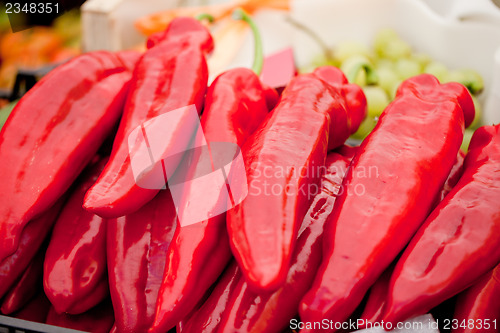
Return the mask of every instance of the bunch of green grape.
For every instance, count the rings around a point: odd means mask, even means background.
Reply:
[[[367,99],[368,111],[367,117],[353,137],[360,140],[364,139],[374,128],[381,113],[394,98],[398,87],[403,80],[422,73],[432,74],[438,78],[441,83],[452,82],[458,82],[464,84],[472,94],[476,109],[476,116],[473,122],[464,135],[464,142],[462,149],[466,150],[473,132],[481,123],[481,107],[476,97],[485,88],[481,75],[472,69],[461,69],[451,70],[441,63],[433,60],[427,55],[414,52],[409,44],[405,41],[392,29],[382,29],[375,35],[372,49],[358,41],[347,41],[340,43],[332,50],[333,58],[327,59],[324,55],[315,59],[309,69],[328,64],[338,67],[345,73],[350,82],[354,82],[362,87]]]

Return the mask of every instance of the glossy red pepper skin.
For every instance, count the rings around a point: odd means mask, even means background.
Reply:
[[[191,18],[181,17],[173,20],[165,31],[151,48],[145,52],[138,62],[134,71],[130,90],[121,122],[114,143],[112,152],[107,166],[96,183],[88,192],[85,199],[85,208],[101,216],[109,218],[122,216],[136,211],[156,195],[158,190],[142,188],[137,185],[132,171],[129,154],[128,137],[131,132],[146,121],[173,110],[194,104],[199,114],[201,112],[208,79],[208,71],[205,56],[213,49],[213,42],[209,32],[201,23]],[[166,143],[166,149],[179,149],[175,143]],[[183,125],[179,123],[170,125],[173,127]],[[156,161],[157,166],[162,161]]]
[[[311,196],[306,193],[310,187],[318,188],[319,176],[318,168],[323,166],[328,148],[334,148],[351,133],[352,116],[349,107],[349,102],[342,95],[340,87],[348,83],[340,70],[330,67],[317,69],[314,73],[297,76],[289,84],[284,91],[278,105],[242,148],[242,152],[245,163],[249,193],[243,202],[228,213],[228,229],[232,250],[246,278],[254,290],[275,290],[285,281],[298,229],[311,201]]]
[[[85,312],[99,303],[109,295],[109,290],[107,280],[106,251],[106,221],[100,217],[86,210],[82,207],[85,194],[96,180],[103,169],[107,159],[103,159],[96,162],[84,172],[75,186],[55,223],[48,248],[45,256],[43,281],[45,293],[58,313],[64,313],[77,314]]]
[[[87,332],[98,333],[108,333],[113,326],[114,321],[113,308],[110,301],[104,301],[95,307],[82,314],[74,315],[62,313],[63,314],[58,314],[54,307],[51,307],[47,315],[46,324]]]
[[[163,190],[152,200],[136,212],[107,222],[107,249],[108,267],[111,296],[116,319],[115,324],[119,332],[147,332],[152,325],[156,306],[156,301],[163,275],[166,259],[165,253],[169,245],[176,227],[176,211],[169,191]]]
[[[2,298],[5,294],[16,282],[22,275],[41,247],[43,242],[49,233],[55,221],[63,203],[63,197],[54,206],[37,218],[30,221],[22,231],[21,238],[19,245],[15,253],[0,261],[0,298]]]
[[[215,282],[229,262],[231,255],[225,222],[226,214],[219,214],[207,220],[194,224],[177,228],[171,245],[167,253],[167,265],[158,299],[154,329],[161,332],[172,328],[192,310],[210,286]],[[266,88],[262,86],[257,75],[245,68],[236,68],[228,71],[217,77],[208,90],[205,103],[205,109],[201,119],[201,126],[208,144],[219,142],[235,143],[240,147],[256,129],[268,114]],[[183,205],[188,205],[192,198],[199,198],[200,208],[209,213],[218,207],[221,202],[225,204],[225,198],[209,201],[205,200],[202,186],[212,187],[213,183],[195,184],[184,188],[185,198],[179,210],[182,219]],[[206,162],[198,155],[193,158],[189,172],[189,180],[206,168]],[[214,159],[219,158],[214,151]]]
[[[500,300],[498,296],[500,293],[500,264],[495,269],[484,276],[472,286],[460,294],[457,298],[454,317],[458,322],[458,327],[452,332],[457,333],[497,332],[499,331],[500,309]]]
[[[41,323],[45,323],[49,310],[51,306],[49,300],[45,295],[42,290],[41,292],[21,309],[17,312],[10,316],[20,319]]]
[[[367,301],[360,319],[364,320],[364,323],[369,322],[373,323],[380,322],[389,287],[389,282],[395,265],[394,261],[384,272],[371,287]],[[463,172],[463,162],[465,155],[462,151],[459,151],[455,162],[446,181],[441,190],[434,205],[438,205],[453,188],[459,180]],[[358,325],[358,329],[361,329],[367,325]]]
[[[325,228],[323,251],[324,255],[322,264],[311,289],[303,298],[300,308],[300,318],[305,321],[315,321],[327,318],[336,322],[344,322],[360,303],[369,288],[396,257],[426,218],[455,161],[463,137],[464,125],[472,121],[474,110],[471,97],[464,86],[454,83],[442,85],[432,75],[419,75],[403,82],[398,90],[397,97],[383,112],[375,129],[362,143],[344,180],[344,193],[337,198],[334,210]],[[428,130],[430,126],[434,127],[431,134]]]
[[[362,313],[360,317],[361,321],[360,320],[361,325],[357,326],[359,330],[365,328],[367,323],[380,323],[381,317],[383,315],[383,311],[388,292],[390,279],[394,268],[394,264],[390,265],[370,288],[368,299]]]
[[[291,266],[285,284],[273,293],[258,294],[251,290],[247,282],[242,277],[230,295],[220,324],[216,332],[243,332],[268,333],[281,332],[290,325],[290,321],[297,313],[299,304],[302,297],[308,290],[316,274],[317,269],[321,262],[323,228],[327,218],[332,212],[336,196],[342,191],[341,184],[351,159],[332,152],[327,157],[325,164],[325,173],[322,177],[321,190],[315,197],[303,221],[294,252]]]
[[[22,275],[16,283],[5,296],[0,309],[1,313],[8,315],[19,310],[31,300],[36,295],[43,289],[42,279],[43,273],[43,262],[45,250],[44,248],[40,249]]]
[[[414,315],[423,313],[468,287],[484,274],[494,268],[500,261],[500,207],[498,203],[500,199],[500,125],[482,127],[474,133],[464,164],[464,172],[459,182],[429,216],[407,247],[397,265],[392,276],[385,311],[384,320],[393,322],[403,320]]]
[[[234,289],[241,279],[241,272],[236,263],[232,262],[226,269],[208,298],[201,306],[201,307],[195,310],[177,325],[177,333],[188,333],[192,332],[201,333],[217,332],[223,314],[228,310],[230,296]]]
[[[94,155],[121,115],[131,75],[131,69],[127,67],[131,62],[132,54],[126,53],[123,61],[119,54],[105,52],[95,52],[82,55],[56,68],[38,82],[18,103],[0,133],[0,200],[2,204],[0,208],[0,260],[14,253],[19,243],[21,233],[26,224],[52,206],[61,195],[65,192]]]

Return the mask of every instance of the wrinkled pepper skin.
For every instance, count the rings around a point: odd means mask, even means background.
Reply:
[[[217,332],[222,316],[228,309],[230,296],[234,289],[241,279],[241,272],[236,263],[232,262],[226,269],[208,298],[203,304],[180,322],[177,326],[177,333],[204,333]]]
[[[123,116],[113,145],[113,149],[107,166],[96,183],[88,192],[85,199],[85,208],[103,217],[110,218],[122,216],[136,211],[156,195],[158,190],[142,188],[137,185],[132,170],[129,152],[128,137],[131,132],[146,121],[173,110],[195,104],[199,114],[201,112],[208,79],[208,71],[205,56],[213,49],[213,40],[208,30],[199,22],[191,18],[180,17],[173,20],[157,42],[142,55],[135,68]],[[175,149],[176,154],[179,150],[179,144],[173,140],[165,144],[165,156],[169,155],[168,149]],[[170,125],[180,131],[182,123]],[[161,161],[156,161],[155,166],[160,165]],[[172,170],[166,173],[171,174]]]
[[[110,301],[104,301],[95,307],[82,314],[74,315],[64,313],[58,314],[54,307],[50,307],[46,320],[46,324],[92,333],[106,333],[110,332],[114,322],[113,308]]]
[[[152,325],[156,306],[156,302],[164,271],[166,258],[165,254],[173,236],[176,226],[176,211],[169,191],[163,190],[152,200],[135,213],[116,219],[109,220],[107,226],[107,252],[110,289],[116,319],[115,324],[119,332],[147,332]]]
[[[22,275],[16,283],[5,296],[0,309],[1,313],[8,315],[19,310],[23,307],[36,295],[43,289],[43,284],[42,280],[43,272],[43,265],[45,250],[44,248],[40,249]]]
[[[232,257],[225,224],[226,214],[216,215],[198,223],[177,228],[171,245],[167,253],[167,264],[158,300],[154,329],[157,332],[163,332],[173,327],[189,313],[200,300],[210,286],[217,280]],[[267,100],[268,94],[255,73],[245,68],[236,68],[223,73],[216,78],[208,90],[205,102],[205,109],[201,118],[201,126],[208,144],[220,142],[234,143],[241,147],[245,141],[257,128],[268,114]],[[222,203],[226,205],[226,198],[222,196],[212,200],[206,200],[204,186],[209,189],[213,186],[213,182],[187,184],[183,190],[185,195],[179,209],[179,219],[183,218],[184,207],[195,201],[203,211],[207,212],[207,216]],[[188,179],[192,179],[206,168],[206,162],[198,155],[194,156],[188,174]],[[216,152],[212,149],[212,158],[215,162],[225,151]]]
[[[474,118],[474,110],[471,97],[465,87],[456,83],[440,85],[437,79],[430,75],[424,74],[406,80],[399,87],[396,98],[383,112],[375,129],[363,142],[352,162],[344,181],[344,192],[336,200],[334,210],[326,226],[323,247],[323,261],[311,289],[303,298],[300,308],[300,318],[305,321],[314,321],[326,318],[335,322],[344,322],[360,303],[369,288],[396,257],[426,218],[456,159],[462,140],[464,129]],[[429,125],[434,129],[430,133]]]
[[[463,174],[456,186],[433,211],[419,230],[403,253],[392,275],[385,311],[384,320],[392,322],[399,321],[425,312],[470,286],[478,279],[496,266],[500,261],[500,207],[498,203],[500,199],[500,125],[482,127],[474,132],[464,164]]]
[[[297,233],[313,196],[306,193],[311,187],[317,190],[320,174],[317,169],[324,165],[328,148],[333,149],[353,131],[349,101],[342,96],[341,86],[348,83],[341,71],[332,67],[317,69],[314,73],[296,76],[284,90],[280,102],[242,148],[249,190],[248,195],[242,203],[228,212],[227,225],[232,251],[250,285],[254,290],[271,291],[276,289],[285,282]],[[364,100],[353,102],[357,104],[364,104]]]
[[[460,294],[457,298],[455,310],[454,319],[458,320],[458,328],[452,331],[456,333],[498,332],[499,328],[500,310],[500,300],[498,296],[500,293],[500,264],[495,269],[484,276],[472,286]],[[489,324],[489,328],[487,328],[487,321]],[[465,323],[465,325],[460,324]]]
[[[436,207],[440,203],[453,188],[457,184],[463,173],[463,162],[465,157],[465,153],[460,150],[457,156],[455,163],[452,168],[449,175],[438,196],[435,203]]]
[[[50,302],[42,291],[36,296],[28,303],[21,309],[17,312],[11,315],[11,316],[16,318],[34,322],[41,323],[45,323],[46,321],[47,315],[51,306]]]
[[[268,333],[281,332],[289,325],[290,321],[297,313],[299,304],[302,297],[309,289],[321,262],[322,250],[322,243],[321,238],[325,222],[332,211],[336,196],[342,191],[341,184],[351,159],[331,152],[327,157],[325,164],[326,169],[321,182],[321,190],[315,197],[303,221],[294,252],[291,266],[285,284],[276,291],[270,294],[257,294],[250,289],[247,282],[241,278],[229,297],[219,328],[217,332],[241,332]]]
[[[86,210],[82,207],[85,194],[96,180],[103,169],[107,159],[103,159],[96,162],[84,172],[75,186],[55,223],[45,258],[44,265],[43,283],[45,293],[58,313],[80,314],[97,305],[109,295],[106,260],[106,221],[100,217]]]
[[[41,248],[43,243],[50,231],[64,202],[64,198],[61,198],[56,204],[40,216],[30,221],[22,231],[20,243],[15,253],[0,261],[0,299],[4,296],[9,289],[13,287],[16,282],[21,277],[28,266]]]
[[[128,66],[132,63],[134,53],[125,53],[123,60],[120,55],[107,52],[95,52],[81,55],[55,69],[37,83],[18,103],[0,133],[0,200],[2,204],[0,208],[0,261],[15,252],[20,240],[21,232],[27,223],[51,207],[68,188],[95,154],[101,144],[109,134],[121,115],[132,71]]]

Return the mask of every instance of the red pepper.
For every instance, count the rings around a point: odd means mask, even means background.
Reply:
[[[455,163],[452,168],[449,175],[438,196],[435,203],[436,207],[440,203],[453,188],[458,182],[463,172],[463,162],[466,155],[460,150],[457,156]]]
[[[67,328],[86,332],[99,333],[108,333],[113,326],[114,319],[113,312],[113,308],[110,301],[104,301],[95,307],[82,314],[73,315],[62,313],[63,314],[58,314],[54,307],[50,307],[46,320],[46,324]]]
[[[394,263],[390,265],[370,288],[369,296],[360,319],[362,319],[364,324],[371,321],[371,323],[380,322],[384,307],[389,286],[389,283],[397,258]],[[464,153],[460,150],[457,156],[456,160],[448,177],[444,184],[434,205],[438,205],[453,188],[457,183],[461,176],[463,171],[463,167]],[[363,324],[358,326],[358,330],[366,326]]]
[[[42,291],[36,296],[19,311],[11,315],[11,316],[16,318],[39,323],[45,323],[50,307],[50,303],[48,299]]]
[[[37,218],[30,221],[22,231],[21,238],[19,245],[15,253],[6,258],[0,262],[0,298],[2,298],[5,294],[16,282],[22,275],[41,247],[43,242],[50,231],[63,203],[62,197],[54,206]]]
[[[268,333],[281,332],[290,324],[290,320],[297,314],[299,304],[302,297],[308,290],[314,278],[321,261],[323,227],[325,222],[332,211],[336,196],[342,192],[341,183],[351,159],[332,152],[327,158],[325,164],[325,173],[322,177],[321,190],[315,197],[303,221],[292,259],[292,263],[284,285],[273,293],[256,293],[250,289],[248,284],[242,277],[229,295],[229,299],[224,306],[225,310],[218,328],[218,332],[243,332]],[[186,332],[197,332],[195,330]]]
[[[386,299],[389,286],[389,282],[394,269],[394,264],[391,264],[379,277],[375,283],[371,286],[366,304],[360,317],[360,325],[356,328],[361,329],[366,327],[368,323],[380,323],[381,318]]]
[[[344,181],[344,192],[337,199],[334,210],[325,229],[324,255],[322,264],[311,289],[303,298],[300,308],[300,318],[305,321],[316,321],[326,318],[336,322],[344,322],[360,303],[369,288],[402,250],[425,219],[432,206],[433,201],[442,187],[455,161],[461,143],[465,125],[470,123],[474,115],[472,100],[466,88],[456,83],[441,84],[431,75],[423,74],[404,81],[399,88],[396,98],[383,112],[375,129],[363,142],[352,162]],[[429,132],[430,125],[433,130]]]
[[[119,217],[136,211],[156,195],[159,190],[142,188],[137,185],[132,170],[129,153],[128,136],[136,128],[149,120],[173,110],[195,104],[198,113],[201,112],[208,78],[208,72],[205,55],[213,49],[213,42],[209,32],[202,24],[191,18],[180,17],[173,20],[164,33],[159,36],[155,42],[149,42],[150,47],[139,60],[134,71],[130,90],[123,115],[108,164],[96,183],[88,192],[85,199],[85,208],[103,217]],[[176,154],[183,143],[175,141],[179,136],[174,134],[171,138],[167,136],[164,151],[166,157],[173,148]],[[171,175],[177,165],[168,162],[166,173]],[[170,124],[171,129],[181,130],[182,121]],[[154,161],[151,170],[157,170],[161,165],[161,161]]]
[[[163,190],[155,198],[133,214],[107,221],[107,253],[110,288],[116,320],[115,324],[119,332],[146,332],[151,327],[153,322],[157,298],[167,258],[165,254],[172,238],[176,225],[176,211],[169,191]]]
[[[44,289],[47,296],[58,313],[66,312],[73,314],[77,314],[85,312],[99,303],[109,295],[106,264],[106,221],[94,214],[85,210],[82,206],[85,193],[96,180],[108,159],[102,159],[85,171],[71,193],[56,222],[45,257],[44,268]]]
[[[500,261],[500,207],[498,203],[500,199],[500,125],[482,127],[474,133],[464,164],[463,174],[456,186],[432,212],[407,247],[397,265],[392,276],[385,310],[384,321],[394,322],[403,320],[417,314],[422,314],[468,287],[484,274],[493,269]]]
[[[158,299],[155,322],[153,331],[165,331],[173,327],[191,311],[221,274],[231,258],[231,253],[225,223],[226,214],[214,213],[222,205],[227,208],[226,198],[221,196],[208,200],[204,195],[215,185],[208,179],[207,181],[186,184],[183,189],[183,199],[179,208],[179,218],[183,219],[190,202],[196,202],[200,210],[206,212],[206,216],[214,216],[198,223],[177,228],[172,243],[167,252],[167,264]],[[211,152],[214,163],[228,155],[228,151],[217,149],[217,143],[233,143],[240,147],[265,118],[268,113],[267,98],[272,95],[261,83],[257,75],[251,70],[243,68],[236,68],[223,73],[216,78],[208,90],[205,102],[205,107],[201,120],[201,127]],[[204,174],[207,167],[207,159],[199,152],[195,153],[188,169],[188,179],[194,179],[196,175]],[[258,56],[254,68],[258,71]],[[209,171],[218,172],[211,166]]]
[[[498,332],[500,323],[500,300],[498,296],[500,293],[500,264],[493,270],[485,275],[471,287],[457,296],[454,318],[457,322],[457,328],[452,331],[456,333],[497,332]]]
[[[196,333],[202,333],[217,332],[222,316],[230,308],[228,308],[230,296],[234,289],[241,279],[241,272],[236,262],[232,262],[226,269],[208,298],[201,306],[201,307],[195,310],[177,325],[177,333],[187,333],[191,332]]]
[[[43,269],[43,263],[45,251],[42,247],[35,256],[20,278],[4,297],[0,310],[4,314],[10,314],[19,310],[31,300],[36,295],[43,289],[42,281]]]
[[[333,67],[319,68],[314,73],[296,76],[285,89],[278,105],[242,148],[242,152],[245,163],[249,193],[243,202],[228,213],[228,231],[233,252],[247,280],[255,290],[272,290],[278,288],[285,281],[298,229],[310,203],[311,196],[306,193],[311,188],[318,188],[319,173],[317,169],[324,165],[327,149],[337,147],[355,128],[351,127],[357,117],[352,114],[349,103],[360,105],[365,101],[350,101],[343,97],[344,89],[361,89],[349,85],[340,70]],[[365,112],[363,107],[355,110]]]
[[[82,55],[56,68],[38,82],[18,103],[0,133],[0,200],[2,204],[0,208],[0,260],[14,253],[19,243],[22,230],[31,219],[35,218],[52,206],[61,195],[65,192],[94,155],[121,115],[123,104],[131,75],[131,70],[127,67],[131,61],[131,54],[126,52],[124,61],[119,55],[106,52],[95,52]]]

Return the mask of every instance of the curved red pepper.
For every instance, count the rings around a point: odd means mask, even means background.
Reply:
[[[10,316],[20,319],[41,323],[45,323],[49,310],[51,306],[49,301],[45,294],[41,291],[29,302],[21,309],[17,312]]]
[[[229,310],[228,306],[231,294],[241,279],[241,273],[236,262],[232,262],[226,269],[208,298],[201,306],[201,307],[195,310],[177,325],[177,333],[204,333],[217,332],[223,313]]]
[[[225,223],[226,214],[219,214],[207,220],[195,224],[177,228],[171,245],[167,253],[167,264],[158,300],[154,329],[158,331],[164,331],[173,327],[192,310],[207,290],[218,278],[231,258],[231,253]],[[217,77],[208,90],[205,103],[205,109],[201,119],[201,125],[208,145],[219,142],[235,143],[240,147],[265,118],[268,113],[266,95],[265,91],[256,74],[246,68],[236,68],[228,71]],[[184,187],[185,199],[179,209],[181,215],[184,204],[189,206],[191,195],[195,198],[205,195],[201,183]],[[196,154],[189,170],[189,180],[206,168],[206,161]],[[204,205],[199,208],[209,213],[226,202],[226,198],[218,198],[209,202],[203,198],[196,202]],[[209,181],[203,186],[212,187],[213,183]]]
[[[362,320],[362,324],[358,325],[358,329],[365,327],[367,323],[372,322],[370,323],[380,322],[389,287],[389,283],[397,258],[394,263],[390,265],[371,287],[370,289],[369,296],[362,314],[360,318]],[[459,151],[455,162],[446,181],[441,190],[434,205],[438,205],[453,188],[459,180],[463,172],[463,162],[465,154],[461,151]]]
[[[463,162],[465,157],[465,153],[460,150],[457,156],[455,163],[452,168],[449,175],[438,196],[436,200],[435,205],[436,206],[443,200],[459,181],[463,173]]]
[[[464,333],[491,332],[498,331],[500,323],[500,298],[498,297],[500,294],[500,263],[495,269],[484,276],[471,287],[457,296],[454,318],[457,322],[457,329],[453,330],[454,333]]]
[[[58,313],[65,313],[77,314],[85,312],[99,303],[109,294],[106,265],[106,221],[94,214],[85,210],[82,206],[85,193],[96,180],[108,159],[102,159],[86,171],[81,177],[64,206],[55,224],[45,257],[44,266],[44,289],[47,296]]]
[[[370,289],[367,301],[360,318],[358,329],[362,329],[366,327],[368,323],[380,323],[381,317],[383,314],[383,310],[385,303],[389,286],[390,279],[394,269],[395,263],[390,265],[370,288]]]
[[[110,288],[116,320],[115,324],[119,332],[131,332],[135,333],[146,332],[152,325],[156,306],[156,302],[167,258],[165,254],[170,243],[176,227],[176,211],[169,191],[163,190],[152,200],[136,212],[120,218],[107,221],[107,253]]]
[[[242,277],[233,289],[228,300],[224,306],[225,310],[220,324],[218,328],[218,332],[244,332],[267,333],[281,332],[289,325],[290,321],[297,313],[299,304],[302,297],[308,290],[315,276],[321,261],[323,227],[325,222],[332,211],[336,196],[342,191],[341,184],[351,159],[331,152],[327,157],[325,164],[325,173],[322,177],[321,190],[315,197],[303,221],[294,252],[291,266],[284,285],[276,291],[272,293],[257,294],[250,289],[248,284]]]
[[[385,309],[384,321],[396,322],[425,312],[468,287],[484,274],[494,268],[500,261],[500,207],[498,203],[500,199],[500,125],[482,127],[474,133],[464,164],[464,171],[462,177],[454,188],[436,208],[421,227],[404,252],[395,269],[391,279],[387,302]]]
[[[40,249],[22,275],[16,283],[4,297],[0,310],[4,314],[10,314],[19,310],[31,300],[36,295],[43,289],[42,278],[43,272],[44,248]]]
[[[37,253],[40,249],[43,242],[49,233],[65,199],[61,198],[55,205],[44,213],[39,217],[30,221],[22,231],[21,238],[19,245],[15,253],[6,258],[0,262],[0,298],[2,298],[5,294],[16,282],[26,269]]]
[[[105,301],[84,313],[76,315],[64,314],[66,313],[58,314],[54,307],[51,307],[47,315],[46,324],[87,332],[98,333],[108,333],[113,326],[114,321],[113,308],[110,301]]]
[[[441,85],[432,75],[420,75],[402,82],[395,99],[383,112],[375,129],[362,143],[344,180],[344,193],[337,198],[334,210],[325,229],[324,255],[322,264],[311,289],[303,298],[300,309],[300,318],[305,321],[319,321],[326,318],[338,323],[346,320],[359,304],[370,287],[401,251],[424,220],[431,208],[434,199],[443,185],[456,159],[464,131],[464,124],[472,120],[474,113],[472,100],[466,88],[456,83]]]
[[[255,290],[272,290],[278,288],[285,281],[298,229],[310,203],[310,196],[306,192],[312,187],[316,189],[319,176],[318,168],[323,166],[328,148],[334,148],[351,133],[352,116],[348,107],[349,103],[342,95],[340,87],[348,83],[340,70],[330,67],[317,69],[313,74],[301,75],[292,79],[284,91],[278,105],[242,148],[246,168],[249,193],[243,202],[228,213],[228,231],[233,252],[246,278]]]
[[[96,183],[88,192],[85,199],[85,208],[103,217],[119,217],[136,211],[156,195],[158,190],[142,188],[137,185],[132,170],[129,153],[128,138],[130,132],[146,121],[173,110],[194,104],[201,113],[208,77],[208,72],[205,55],[213,49],[213,42],[209,32],[202,24],[191,18],[181,17],[173,20],[169,25],[167,29],[143,56],[139,60],[134,71],[130,90],[122,119],[114,143],[112,152],[108,164]],[[174,149],[177,154],[179,147],[173,136],[165,146],[165,156],[169,155],[169,149]],[[171,128],[180,128],[181,123],[171,124]],[[160,165],[161,161],[156,161],[151,169]],[[175,170],[167,170],[166,174],[171,174]],[[173,163],[168,164],[173,167]]]
[[[48,209],[63,194],[94,155],[120,117],[131,74],[129,66],[131,54],[127,53],[123,62],[119,54],[104,52],[95,52],[82,55],[56,68],[38,82],[18,103],[0,133],[0,200],[2,204],[0,208],[0,261],[15,251],[19,243],[22,230],[28,222]]]

